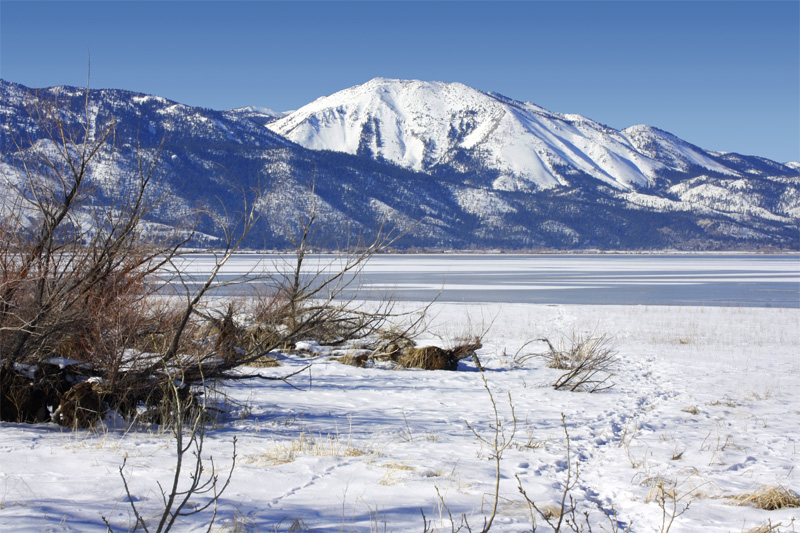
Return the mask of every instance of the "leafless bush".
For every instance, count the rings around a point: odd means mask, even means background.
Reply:
[[[561,390],[595,392],[611,388],[614,384],[609,382],[617,366],[617,353],[614,349],[610,338],[606,335],[599,336],[573,336],[566,345],[557,350],[547,338],[539,339],[548,345],[548,351],[538,355],[546,360],[548,367],[566,371],[557,378],[553,385],[556,390]]]
[[[2,357],[5,362],[34,362],[49,355],[80,335],[76,330],[117,303],[115,298],[129,298],[132,293],[149,291],[143,279],[157,270],[187,239],[186,231],[163,236],[141,231],[142,221],[154,210],[161,200],[151,186],[159,153],[139,153],[138,171],[116,175],[116,195],[100,208],[94,205],[95,197],[103,195],[96,180],[92,180],[92,169],[100,160],[114,159],[115,122],[99,123],[90,113],[89,93],[87,89],[84,116],[77,128],[72,128],[59,101],[36,95],[30,98],[29,112],[38,132],[25,139],[17,139],[14,153],[8,154],[11,169],[3,178],[6,192],[3,209],[2,239],[6,244],[1,248],[0,326],[2,334]]]
[[[258,274],[269,282],[262,296],[248,310],[233,304],[221,310],[209,304],[208,294],[221,287],[245,281],[247,276],[225,281],[217,276],[257,222],[264,207],[259,190],[240,188],[241,211],[196,210],[186,227],[170,231],[149,231],[148,218],[162,206],[161,191],[154,185],[160,149],[138,151],[136,168],[129,172],[111,164],[110,189],[92,176],[96,166],[114,161],[116,122],[101,123],[96,114],[87,88],[81,112],[75,115],[76,102],[30,95],[31,130],[27,138],[19,138],[5,159],[3,184],[7,191],[0,201],[0,376],[0,414],[4,420],[40,421],[56,408],[70,386],[87,378],[74,373],[57,383],[44,380],[32,399],[22,394],[25,385],[36,384],[35,372],[19,368],[39,368],[54,356],[67,357],[96,371],[103,385],[91,388],[103,402],[99,410],[89,387],[80,395],[76,392],[58,416],[85,424],[90,419],[67,414],[97,412],[109,407],[130,418],[144,405],[170,410],[169,378],[178,370],[188,384],[221,377],[243,377],[230,371],[238,366],[265,360],[270,351],[308,337],[332,345],[376,335],[400,321],[406,334],[422,323],[424,312],[401,313],[390,298],[373,304],[358,300],[357,275],[371,257],[391,245],[400,236],[383,227],[373,239],[355,239],[339,247],[346,251],[309,269],[317,212],[313,187],[307,217],[296,224],[295,261],[273,272]],[[184,245],[194,237],[194,219],[207,219],[221,236],[208,251],[215,258],[211,271],[200,281],[184,271]],[[167,284],[174,290],[168,297],[158,291]],[[249,321],[238,321],[236,314],[250,315]]]
[[[383,226],[370,239],[354,238],[341,246],[342,251],[334,254],[313,254],[312,250],[320,248],[317,220],[318,209],[313,182],[306,199],[307,211],[287,232],[294,245],[292,258],[276,261],[271,272],[263,275],[264,285],[255,288],[247,310],[248,326],[242,331],[246,338],[246,353],[238,362],[244,364],[257,360],[272,349],[291,349],[298,341],[311,339],[325,346],[339,346],[367,339],[372,353],[343,358],[347,362],[363,366],[368,360],[389,355],[394,358],[406,347],[410,338],[424,324],[428,306],[410,311],[399,310],[394,299],[387,295],[377,301],[360,300],[359,275],[373,256],[386,250],[403,235]]]
[[[490,400],[492,410],[493,422],[489,424],[489,437],[483,435],[467,422],[467,426],[479,441],[490,449],[490,458],[495,464],[495,474],[492,507],[490,514],[484,521],[482,533],[486,533],[490,530],[497,513],[500,491],[501,469],[501,462],[504,451],[511,445],[516,434],[518,421],[516,417],[510,393],[508,395],[508,400],[511,412],[510,429],[508,428],[509,422],[500,417],[496,402],[483,372],[481,372],[481,378]]]
[[[447,515],[450,522],[451,533],[459,533],[463,531],[471,532],[472,530],[466,514],[462,512],[457,523],[455,520],[449,507],[446,503],[444,498],[441,494],[438,487],[435,487],[438,500],[438,514],[442,517],[444,511]],[[423,521],[423,533],[431,533],[437,530],[433,528],[432,522],[428,521],[423,510],[420,509]],[[483,532],[488,531],[488,529],[484,529]]]
[[[226,477],[221,481],[213,457],[203,458],[203,449],[207,419],[205,402],[198,404],[192,400],[187,401],[187,394],[181,391],[187,386],[174,379],[169,379],[167,392],[174,407],[170,412],[171,420],[171,428],[175,445],[175,470],[169,483],[165,486],[158,482],[163,508],[157,518],[158,524],[148,524],[143,517],[137,504],[138,498],[132,494],[125,473],[126,459],[119,469],[128,500],[136,520],[133,530],[141,528],[148,533],[152,527],[159,533],[170,531],[179,518],[198,514],[210,509],[210,515],[206,520],[210,531],[216,518],[219,499],[229,485],[236,463],[236,437],[234,437],[231,465]],[[111,530],[110,524],[106,521],[107,528]]]
[[[571,453],[570,438],[567,428],[565,417],[562,412],[562,426],[565,434],[566,446],[566,458],[567,469],[565,474],[564,487],[562,491],[560,502],[554,507],[538,504],[528,496],[518,475],[516,477],[518,484],[518,489],[528,506],[531,513],[532,526],[534,530],[536,522],[533,511],[548,524],[557,533],[561,531],[562,525],[567,525],[574,531],[580,531],[576,514],[576,503],[571,493],[579,481],[579,464],[576,460],[573,464]]]
[[[146,280],[177,253],[179,247],[192,237],[192,229],[169,232],[144,232],[141,224],[162,200],[152,186],[159,150],[139,153],[137,170],[115,175],[114,196],[109,197],[92,177],[92,170],[99,161],[114,161],[115,121],[102,123],[92,115],[88,89],[85,94],[84,113],[76,122],[68,122],[66,107],[58,100],[30,94],[28,110],[35,127],[26,138],[16,138],[12,153],[3,154],[9,163],[2,177],[5,192],[0,209],[0,357],[6,377],[15,374],[20,365],[42,366],[54,355],[73,359],[99,372],[105,387],[113,389],[125,363],[126,349],[135,345],[150,333],[154,316],[144,304],[155,288]],[[4,388],[0,403],[11,401]],[[104,198],[102,207],[93,204],[96,197]],[[30,418],[25,413],[17,413],[22,419]]]
[[[139,404],[158,404],[170,396],[164,393],[169,373],[179,366],[188,381],[199,384],[212,371],[222,371],[237,363],[224,315],[219,328],[202,313],[207,293],[227,282],[219,282],[217,274],[258,220],[258,191],[242,190],[242,213],[217,216],[210,212],[195,215],[209,218],[223,236],[212,251],[216,261],[211,273],[196,286],[178,269],[183,246],[193,238],[193,224],[173,230],[151,231],[146,219],[161,206],[161,193],[154,182],[160,150],[139,150],[136,168],[130,172],[117,169],[103,179],[113,181],[113,187],[104,189],[92,173],[97,165],[114,161],[116,122],[102,123],[94,113],[87,88],[81,114],[74,115],[75,102],[63,102],[37,94],[29,95],[29,110],[34,126],[26,138],[17,138],[12,153],[3,154],[8,164],[2,178],[6,191],[0,206],[0,342],[1,378],[11,383],[22,380],[32,387],[38,387],[35,369],[28,372],[33,378],[20,373],[19,368],[42,368],[52,356],[68,357],[98,373],[102,383],[98,391],[105,404],[125,414],[135,413]],[[31,403],[14,392],[18,387],[3,388],[0,395],[3,419],[40,420],[41,401],[30,406],[36,413],[21,412],[19,408]],[[54,395],[43,389],[33,396],[47,396],[45,410],[55,410],[67,387],[86,378],[72,370],[59,376],[62,381],[40,385],[56,389]],[[175,276],[168,281],[183,291],[178,298],[164,299],[156,294],[161,284],[156,277],[172,266]],[[81,413],[91,406],[80,403],[90,396],[74,392],[65,408]],[[62,408],[59,418],[71,419]]]
[[[680,484],[673,480],[667,480],[662,478],[655,481],[651,486],[651,490],[648,496],[648,501],[655,501],[662,511],[660,533],[669,533],[676,518],[682,516],[689,508],[692,500],[688,500],[690,493],[680,491]]]
[[[312,255],[313,248],[328,247],[318,242],[318,207],[313,182],[307,197],[308,211],[287,231],[294,246],[293,259],[275,265],[275,273],[269,276],[272,291],[270,297],[262,300],[266,305],[257,315],[266,320],[264,325],[268,330],[278,328],[282,333],[281,342],[289,346],[297,340],[311,338],[323,343],[334,345],[350,340],[374,335],[383,329],[389,319],[396,317],[395,302],[389,297],[376,304],[359,301],[358,277],[371,257],[387,249],[402,235],[382,226],[373,237],[365,240],[359,236],[338,246],[343,252],[328,256]]]

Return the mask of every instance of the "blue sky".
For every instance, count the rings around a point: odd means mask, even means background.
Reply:
[[[91,52],[91,88],[121,88],[159,95],[188,104],[218,109],[252,105],[288,110],[377,76],[458,82],[565,113],[578,113],[618,129],[643,123],[664,129],[704,148],[758,155],[781,161],[800,160],[800,1],[764,1],[523,1],[289,2],[137,1],[48,2],[0,0],[0,77],[36,88],[61,84],[86,85],[87,52]]]

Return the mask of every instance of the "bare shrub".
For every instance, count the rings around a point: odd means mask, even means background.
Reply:
[[[369,239],[357,236],[336,247],[343,252],[329,256],[313,255],[313,249],[331,248],[326,235],[319,233],[321,229],[317,222],[319,209],[313,181],[304,200],[308,210],[286,231],[294,247],[292,259],[275,265],[275,273],[268,276],[269,296],[260,300],[262,307],[254,314],[261,319],[260,326],[266,331],[280,331],[281,347],[291,347],[295,341],[310,338],[324,344],[337,345],[347,340],[362,338],[377,334],[386,324],[389,319],[397,317],[394,300],[385,297],[378,304],[359,301],[357,297],[360,291],[357,280],[370,258],[387,249],[403,235],[383,226]]]
[[[114,390],[126,356],[126,349],[148,334],[152,317],[143,303],[156,289],[146,280],[176,254],[179,247],[191,238],[192,229],[161,232],[143,232],[142,223],[162,201],[152,184],[160,149],[139,152],[136,170],[115,175],[112,195],[92,177],[92,169],[100,162],[114,161],[115,121],[103,122],[93,115],[87,89],[81,113],[69,120],[69,105],[36,93],[27,97],[29,114],[35,127],[28,130],[26,138],[16,138],[11,153],[3,154],[9,163],[2,177],[5,192],[0,209],[0,350],[4,376],[23,376],[33,388],[44,386],[36,395],[48,394],[45,389],[55,386],[60,398],[81,377],[79,372],[61,373],[62,381],[44,383],[17,371],[22,364],[40,368],[53,356],[69,357],[96,370],[104,380],[104,388]],[[40,419],[37,415],[17,411],[16,416],[21,420]],[[0,403],[16,403],[3,388]],[[47,408],[54,411],[59,402],[48,398]],[[101,207],[93,201],[102,197]]]
[[[119,469],[128,500],[136,520],[133,530],[140,528],[147,532],[152,528],[159,533],[170,531],[179,518],[202,513],[210,509],[210,515],[206,520],[210,531],[216,518],[219,500],[229,484],[236,464],[236,437],[234,437],[231,465],[226,477],[221,481],[213,457],[203,458],[203,449],[207,418],[206,403],[197,403],[191,394],[188,395],[181,390],[188,388],[179,381],[170,379],[167,393],[174,407],[170,410],[172,431],[175,448],[175,470],[168,484],[158,483],[163,508],[157,516],[158,524],[148,524],[141,514],[138,499],[131,492],[125,473],[126,459]],[[111,525],[106,521],[107,528],[111,531]]]
[[[491,405],[493,420],[489,425],[488,437],[483,435],[475,429],[475,427],[467,422],[466,424],[481,444],[487,446],[490,452],[490,459],[494,461],[495,471],[492,506],[489,516],[484,519],[484,526],[481,531],[485,533],[490,530],[497,513],[500,495],[501,463],[504,452],[512,443],[516,434],[518,421],[516,417],[514,407],[510,393],[508,395],[508,401],[511,412],[510,429],[508,428],[509,422],[500,417],[496,402],[483,372],[480,373],[484,388],[488,394]]]
[[[646,502],[655,501],[661,510],[661,522],[660,533],[668,533],[674,523],[675,519],[687,512],[692,502],[686,499],[690,496],[690,492],[680,492],[680,484],[673,480],[669,480],[657,477],[651,485],[649,493]]]
[[[562,347],[558,350],[547,338],[539,339],[548,345],[548,351],[538,355],[545,359],[548,367],[566,371],[557,378],[553,385],[556,390],[561,390],[595,392],[611,388],[614,384],[609,382],[617,366],[617,352],[613,349],[611,338],[604,334],[600,336],[572,336],[568,343],[562,343]]]
[[[785,525],[781,521],[773,524],[771,520],[761,524],[746,531],[745,533],[780,533],[781,529],[778,528],[792,526],[792,531],[794,531],[794,523],[796,519],[792,518],[789,524]]]
[[[2,240],[8,244],[1,248],[0,326],[2,353],[4,362],[35,362],[63,348],[74,347],[76,355],[85,355],[81,349],[93,344],[81,338],[93,318],[107,317],[117,301],[153,291],[143,280],[159,268],[191,234],[191,230],[165,235],[141,230],[142,221],[154,210],[161,200],[151,187],[159,152],[139,153],[138,171],[116,175],[116,194],[102,207],[94,206],[94,197],[106,195],[92,178],[92,168],[101,159],[114,157],[113,141],[116,125],[113,120],[103,124],[91,116],[88,90],[84,115],[77,128],[71,128],[58,101],[35,95],[30,97],[29,113],[37,128],[27,139],[18,139],[13,154],[8,154],[13,170],[3,176],[7,193],[3,207]],[[115,329],[109,329],[110,337],[118,333]]]
[[[566,459],[567,468],[560,502],[555,505],[548,505],[538,504],[528,496],[518,475],[516,477],[518,484],[518,489],[528,506],[531,514],[531,520],[534,531],[536,522],[534,512],[552,528],[554,532],[560,532],[562,525],[570,526],[573,531],[579,531],[578,520],[576,516],[576,502],[571,492],[578,483],[580,473],[578,461],[573,462],[571,452],[571,443],[565,417],[562,412],[561,419],[566,441]]]

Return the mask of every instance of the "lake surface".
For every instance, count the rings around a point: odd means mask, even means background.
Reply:
[[[417,255],[379,255],[372,258],[344,294],[370,299],[390,294],[397,300],[429,301],[435,298],[448,302],[494,302],[560,304],[661,305],[772,307],[800,308],[800,255],[692,254],[661,255],[657,254],[568,254],[525,255],[421,254]],[[241,254],[233,257],[222,272],[222,279],[229,280],[240,276],[253,277],[255,273],[271,273],[290,270],[291,256]],[[199,254],[191,257],[182,268],[198,276],[211,270],[213,263],[211,256]],[[339,263],[336,257],[324,255],[308,259],[306,274],[322,270],[334,271]],[[261,279],[252,283],[268,283]]]

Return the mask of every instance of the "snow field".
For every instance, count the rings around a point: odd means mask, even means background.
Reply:
[[[571,473],[578,464],[578,480],[571,492],[580,512],[587,511],[594,531],[613,530],[601,509],[615,509],[619,530],[662,531],[661,493],[669,510],[689,508],[672,523],[670,531],[744,532],[770,521],[788,532],[800,509],[768,511],[732,504],[732,498],[765,485],[780,485],[800,493],[797,441],[800,437],[800,404],[796,392],[800,369],[800,310],[755,308],[493,304],[435,304],[428,331],[418,344],[446,344],[459,335],[486,332],[479,356],[508,439],[512,428],[511,405],[517,420],[515,437],[502,456],[499,508],[492,531],[530,531],[530,512],[518,489],[517,475],[529,498],[542,507],[558,507],[568,470],[562,412],[570,441]],[[237,437],[237,461],[231,484],[221,499],[217,525],[220,531],[423,531],[422,513],[437,531],[451,531],[448,509],[458,526],[462,513],[478,531],[491,508],[495,475],[491,449],[479,441],[466,424],[491,441],[494,412],[480,375],[468,358],[458,372],[354,368],[332,360],[342,352],[309,358],[287,353],[281,367],[257,370],[266,375],[283,375],[309,364],[311,369],[291,380],[299,390],[278,382],[253,380],[219,384],[213,401],[223,412],[207,433],[204,454],[212,455],[222,476],[230,468],[233,436]],[[119,472],[123,460],[132,495],[147,517],[159,512],[158,484],[167,482],[175,467],[172,437],[156,428],[133,430],[111,424],[93,431],[67,432],[54,425],[0,424],[0,531],[105,531],[102,515],[120,532],[134,525]],[[560,373],[536,358],[515,365],[514,354],[529,340],[544,336],[557,343],[574,335],[610,334],[620,361],[612,390],[591,394],[553,390],[550,384]],[[179,524],[180,531],[205,531],[206,512]],[[524,347],[518,355],[545,350],[542,342]],[[536,531],[548,531],[540,518]]]

